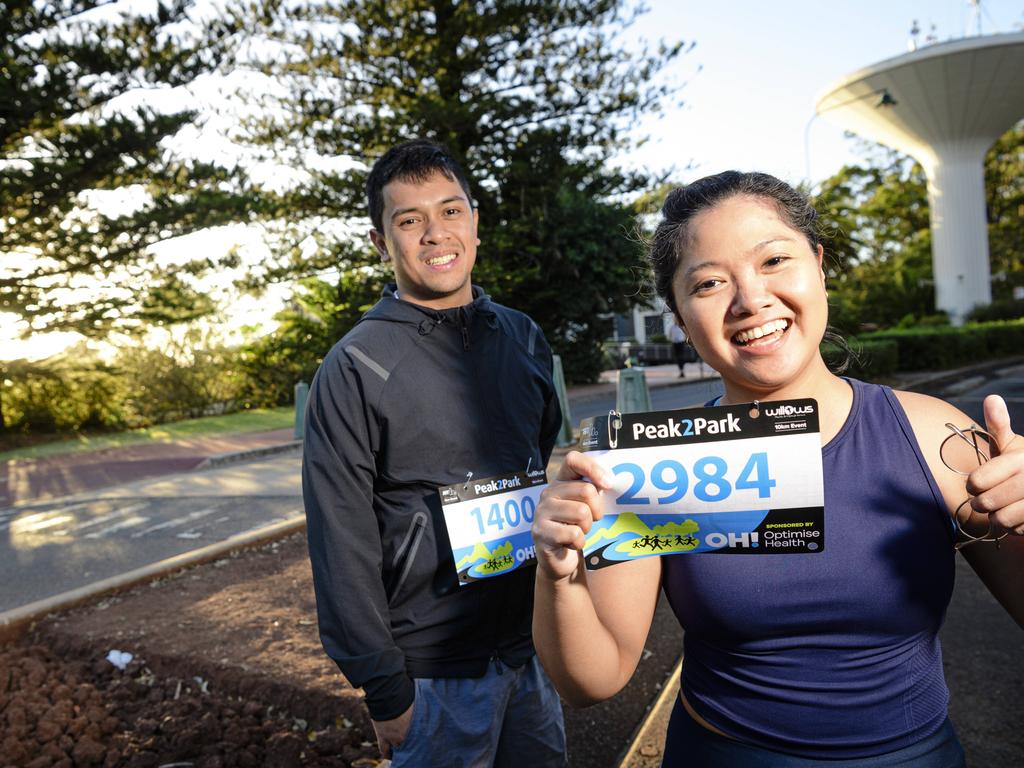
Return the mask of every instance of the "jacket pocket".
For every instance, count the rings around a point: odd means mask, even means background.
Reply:
[[[392,565],[393,585],[390,591],[390,596],[393,597],[399,593],[407,578],[426,529],[428,518],[427,514],[422,510],[416,512],[413,516],[409,527],[400,545],[395,553]]]

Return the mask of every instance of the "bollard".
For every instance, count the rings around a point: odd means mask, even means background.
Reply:
[[[309,386],[304,382],[298,382],[295,386],[294,392],[295,408],[294,431],[294,438],[301,441],[304,437],[305,409],[308,396]]]
[[[650,396],[646,381],[645,372],[642,367],[619,369],[617,385],[616,410],[623,414],[651,411],[652,407]]]
[[[575,441],[566,388],[562,363],[559,355],[553,355],[553,379],[561,411],[562,421],[560,430],[555,444],[560,447],[572,445]]]

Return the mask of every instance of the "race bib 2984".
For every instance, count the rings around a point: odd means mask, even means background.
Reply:
[[[614,477],[614,490],[605,493],[605,516],[587,534],[584,551],[587,567],[593,569],[640,557],[690,553],[766,555],[822,552],[825,544],[821,448],[816,401],[806,399],[622,415],[614,412],[582,422],[580,447]]]

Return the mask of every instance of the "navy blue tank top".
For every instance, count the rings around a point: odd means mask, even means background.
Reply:
[[[703,554],[666,557],[663,562],[663,588],[685,632],[681,688],[698,715],[727,735],[755,745],[808,758],[854,758],[878,755],[904,747],[935,732],[946,718],[948,699],[938,635],[954,584],[954,528],[942,496],[923,457],[903,410],[890,388],[849,380],[855,397],[845,426],[823,449],[826,544],[823,553],[752,556]]]

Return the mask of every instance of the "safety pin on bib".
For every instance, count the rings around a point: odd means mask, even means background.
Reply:
[[[608,418],[608,433],[609,447],[614,450],[617,446],[617,440],[618,432],[622,426],[621,414],[613,409],[609,411]]]

